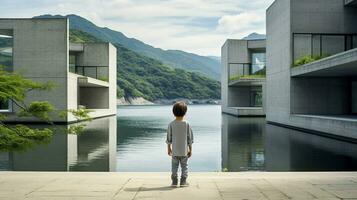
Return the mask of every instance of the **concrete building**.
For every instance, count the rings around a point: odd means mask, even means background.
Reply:
[[[56,109],[61,110],[77,109],[82,106],[92,111],[90,114],[93,118],[107,116],[116,114],[116,49],[111,43],[70,43],[69,38],[69,24],[68,19],[62,18],[57,19],[0,19],[0,65],[5,65],[7,70],[13,71],[21,74],[26,78],[30,79],[37,82],[51,82],[55,84],[55,88],[51,91],[29,92],[26,101],[28,103],[34,101],[49,101]],[[20,109],[12,102],[1,102],[0,112],[8,114],[8,121],[23,121],[32,122],[39,120],[32,118],[20,118],[15,115]],[[76,121],[74,117],[70,115],[66,119],[62,119],[54,115],[52,119],[56,122],[71,122]]]
[[[221,88],[222,112],[237,116],[265,116],[265,67],[265,40],[236,40],[228,39],[221,48],[221,63],[222,67],[221,80]]]
[[[311,131],[320,134],[357,139],[357,19],[357,11],[356,0],[276,0],[267,10],[267,67],[267,78],[267,122],[274,123]],[[314,57],[316,61],[298,66],[296,61],[306,56]]]

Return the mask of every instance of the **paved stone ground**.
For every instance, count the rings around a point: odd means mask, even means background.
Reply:
[[[48,172],[0,172],[0,200],[16,200],[20,199],[37,200],[100,200],[105,199],[124,200],[141,199],[146,200],[157,199],[174,200],[178,199],[189,200],[249,200],[264,200],[269,199],[273,200],[296,199],[302,200],[317,199],[329,200],[346,199],[357,199],[357,173],[342,172],[336,173],[329,172],[321,173],[296,173],[252,172],[230,173],[191,173],[189,178],[190,186],[185,188],[173,188],[169,186],[170,182],[169,173],[108,173],[58,172],[54,173]]]

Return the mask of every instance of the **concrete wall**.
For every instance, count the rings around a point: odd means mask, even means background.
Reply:
[[[243,69],[234,68],[234,65],[243,64],[247,64],[251,63],[251,52],[260,52],[265,51],[265,40],[236,40],[228,39],[222,47],[221,52],[221,93],[222,107],[222,111],[225,112],[227,107],[250,107],[250,92],[253,87],[247,86],[232,87],[228,86],[230,73],[234,74],[238,72],[243,75]],[[249,64],[244,71],[249,73]]]
[[[69,73],[68,80],[68,101],[69,109],[77,109],[78,102],[80,104],[88,105],[91,110],[90,116],[94,118],[99,117],[107,116],[116,114],[116,96],[117,84],[116,80],[117,74],[117,53],[116,49],[112,44],[108,43],[95,43],[91,44],[84,44],[83,46],[84,52],[78,54],[79,58],[78,65],[81,66],[107,66],[106,69],[108,70],[109,80],[108,78],[109,87],[97,88],[79,87],[77,82],[79,75]],[[73,116],[69,115],[69,121],[74,121],[75,119]],[[93,54],[93,59],[89,54]]]
[[[356,19],[357,11],[357,7],[345,7],[343,1],[339,0],[289,0],[291,3],[291,27],[293,33],[332,33],[336,34],[357,33]]]
[[[109,58],[108,60],[109,54],[109,44],[107,43],[84,43],[83,45],[83,49],[84,51],[82,53],[78,54],[77,61],[77,66],[109,66]]]
[[[254,91],[262,91],[262,86],[238,86],[234,87],[229,87],[228,90],[228,107],[250,107],[251,105],[251,92]]]
[[[330,115],[348,115],[350,112],[350,106],[348,102],[350,101],[350,80],[345,78],[336,78],[329,77],[325,78],[295,78],[291,80],[292,85],[291,92],[291,114],[307,114]]]
[[[355,19],[357,16],[357,7],[345,7],[343,1],[339,0],[296,0],[291,0],[291,10],[292,14],[291,23],[292,32],[294,33],[337,34],[342,34],[357,33],[357,28]],[[328,54],[330,55],[344,51],[345,38],[340,36],[332,35],[323,37],[321,41],[324,43],[321,46],[323,49],[323,54]],[[311,36],[307,35],[296,35],[294,41],[295,51],[295,60],[301,56],[311,54]],[[313,42],[317,48],[320,48],[320,39],[316,38]]]
[[[283,123],[286,123],[290,115],[290,77],[291,55],[291,46],[290,13],[290,0],[277,0],[271,5],[267,11],[266,25],[267,37],[267,48],[266,63],[267,67],[266,76],[266,86],[267,90],[266,101],[266,113],[267,121],[271,121]]]
[[[250,105],[250,94],[251,88],[248,86],[243,86],[241,87],[229,87],[228,90],[228,107],[249,107]]]
[[[79,90],[79,105],[83,105],[84,106],[88,109],[109,109],[109,88],[101,87],[80,87]]]
[[[228,39],[221,48],[221,104],[222,108],[224,108],[228,106],[228,84],[229,78],[228,59]]]
[[[37,82],[47,82],[49,81],[55,84],[55,88],[51,91],[33,92],[28,93],[26,101],[28,103],[35,100],[48,101],[58,109],[62,110],[67,108],[67,92],[68,50],[68,23],[67,19],[0,19],[0,29],[9,29],[13,30],[14,41],[13,56],[14,71],[21,74],[25,77]],[[38,121],[32,118],[23,118],[24,121]],[[12,120],[16,119],[15,115],[10,115],[8,119]],[[16,113],[19,109],[15,105],[13,109]],[[53,118],[56,120],[62,120],[58,118]]]
[[[349,100],[350,97],[349,84],[346,80],[336,78],[316,79],[291,78],[290,72],[293,61],[292,39],[294,33],[323,33],[336,34],[357,33],[357,27],[356,23],[357,11],[355,7],[345,7],[343,1],[339,0],[276,0],[267,11],[267,109],[267,121],[274,122],[348,137],[357,138],[356,132],[357,128],[355,122],[348,122],[334,119],[318,118],[290,115],[293,114],[348,114]]]
[[[13,30],[13,36],[14,44],[13,53],[14,71],[36,82],[52,82],[55,86],[53,90],[49,91],[33,91],[28,94],[26,101],[28,103],[35,101],[49,101],[57,110],[77,109],[78,101],[78,85],[77,80],[78,76],[68,72],[69,54],[68,23],[68,19],[0,19],[0,30]],[[117,56],[115,47],[108,43],[92,43],[83,45],[83,51],[78,58],[78,62],[83,66],[107,66],[105,74],[109,77],[109,94],[105,97],[108,109],[103,109],[93,112],[93,117],[96,117],[116,114],[116,62]],[[14,104],[13,109],[14,113],[8,113],[8,121],[41,121],[33,118],[19,118],[14,115],[19,109]],[[69,116],[68,119],[60,119],[55,113],[52,118],[56,122],[74,121],[73,116]]]
[[[344,1],[338,0],[291,0],[291,10],[292,14],[291,23],[292,33],[311,33],[334,34],[350,34],[357,33],[357,24],[355,19],[357,18],[357,8],[344,7]],[[291,83],[291,113],[318,114],[350,114],[350,108],[349,101],[350,96],[349,85],[349,81],[345,78],[333,78],[329,77],[324,79],[320,78],[311,79],[299,78],[294,79]],[[345,38],[340,36],[325,36],[326,39],[322,38],[323,44],[316,44],[317,48],[321,45],[323,49],[323,53],[334,54],[345,50],[344,47]],[[319,43],[319,41],[310,41],[314,38],[301,38],[299,43],[295,37],[294,44],[301,44],[300,51],[302,52],[297,53],[295,47],[294,54],[305,54],[312,51],[306,48],[306,46],[311,46],[311,42],[315,42]],[[309,42],[309,44],[303,44]]]

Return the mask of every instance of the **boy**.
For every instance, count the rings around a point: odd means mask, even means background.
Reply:
[[[175,120],[171,122],[168,126],[167,133],[167,141],[166,139],[168,155],[172,157],[172,173],[171,177],[172,181],[172,186],[177,186],[178,182],[178,173],[177,175],[179,165],[181,165],[181,174],[180,185],[181,187],[188,186],[187,180],[188,172],[188,163],[187,165],[188,160],[192,155],[192,151],[193,135],[192,131],[188,122],[183,119],[187,111],[187,105],[183,102],[176,102],[173,107],[173,113],[176,118]]]

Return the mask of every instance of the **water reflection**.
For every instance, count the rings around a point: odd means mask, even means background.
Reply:
[[[234,117],[227,115],[222,115],[222,170],[235,171],[260,170],[264,170],[265,157],[264,154],[264,145],[263,140],[265,133],[265,118],[240,118]]]
[[[168,125],[174,118],[172,114],[172,106],[121,106],[118,111],[118,148],[117,153],[118,171],[136,171],[165,172],[170,171],[171,161],[165,150],[167,150],[165,142],[166,138],[166,130]],[[220,106],[214,105],[190,105],[187,114],[186,118],[191,124],[194,134],[193,156],[189,161],[189,171],[220,171],[220,160],[221,144],[220,140],[221,124],[221,115]]]
[[[219,171],[224,168],[230,171],[330,171],[357,171],[357,144],[337,140],[306,133],[273,125],[266,124],[265,118],[239,118],[221,114],[219,106],[206,106],[190,106],[187,118],[190,122],[194,131],[195,139],[193,155],[189,162],[190,171]],[[166,148],[165,141],[167,124],[172,120],[171,111],[171,106],[136,106],[134,107],[121,107],[118,112],[120,116],[93,120],[80,135],[70,135],[58,132],[54,134],[52,141],[21,152],[8,152],[0,153],[0,170],[33,171],[170,171],[170,159],[166,154]]]
[[[357,170],[357,144],[342,141],[305,133],[303,132],[267,124],[266,129],[265,145],[266,169],[268,171],[353,171]]]
[[[357,144],[311,134],[266,123],[264,118],[238,118],[226,115],[222,115],[222,168],[231,171],[244,171],[248,170],[271,171],[353,171],[357,170]]]
[[[78,135],[67,134],[62,131],[55,129],[52,141],[47,144],[37,146],[25,151],[0,153],[0,169],[3,170],[26,171],[115,171],[116,167],[116,131],[117,133],[116,117],[108,117],[94,120],[88,124],[83,132]],[[62,128],[67,128],[64,124]]]

